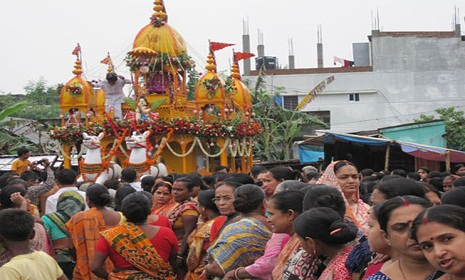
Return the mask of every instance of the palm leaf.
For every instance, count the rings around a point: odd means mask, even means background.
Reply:
[[[167,98],[163,98],[161,99],[155,100],[150,103],[151,112],[152,111],[153,111],[161,106],[166,102]]]
[[[137,102],[138,104],[137,100],[136,100],[129,98],[125,97],[127,98],[124,98],[124,102],[130,106],[133,110],[135,110],[137,106]]]
[[[27,105],[28,103],[27,101],[23,101],[13,105],[6,108],[0,112],[0,121],[4,120],[7,117],[19,111]]]

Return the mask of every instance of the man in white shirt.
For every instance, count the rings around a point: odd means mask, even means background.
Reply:
[[[79,191],[77,187],[76,188],[77,182],[77,176],[76,172],[70,169],[63,169],[58,171],[56,175],[57,184],[59,189],[56,193],[48,197],[46,201],[45,214],[56,212],[57,203],[59,198],[61,194],[67,191],[75,191],[79,193],[85,200],[86,196],[85,192]],[[85,209],[88,209],[87,205]]]
[[[114,112],[114,117],[117,118],[122,119],[122,112],[121,105],[124,101],[125,96],[123,91],[123,87],[127,84],[133,83],[130,80],[126,79],[122,76],[119,76],[113,72],[107,73],[106,80],[94,84],[95,87],[99,87],[104,90],[106,99],[105,104],[105,112],[109,113],[113,107]]]

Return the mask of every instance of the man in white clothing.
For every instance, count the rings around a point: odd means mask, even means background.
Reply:
[[[85,192],[79,191],[77,187],[76,188],[77,182],[77,176],[76,172],[70,169],[63,169],[58,171],[56,175],[57,184],[59,189],[56,193],[52,195],[47,198],[46,203],[45,214],[56,212],[57,203],[59,198],[61,194],[67,191],[75,191],[79,193],[85,200],[86,196]],[[85,209],[88,209],[87,205]]]
[[[123,87],[127,84],[131,84],[132,82],[120,75],[120,76],[113,72],[107,73],[106,80],[94,84],[95,87],[99,87],[104,90],[106,99],[105,104],[105,112],[109,113],[113,107],[114,112],[114,117],[117,118],[122,119],[122,112],[121,105],[124,101],[125,96],[123,91]]]

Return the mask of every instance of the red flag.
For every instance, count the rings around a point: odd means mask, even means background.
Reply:
[[[210,49],[212,52],[215,51],[220,50],[226,47],[236,45],[234,44],[225,43],[215,42],[210,42]]]
[[[234,52],[234,59],[237,61],[244,59],[250,58],[256,56],[252,53],[236,52]]]
[[[100,63],[105,64],[109,64],[111,61],[110,57],[108,57],[104,58],[104,59],[100,61]]]
[[[78,55],[81,50],[79,43],[78,43],[74,50],[72,51],[72,55]]]

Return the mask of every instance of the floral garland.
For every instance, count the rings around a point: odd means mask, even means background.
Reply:
[[[114,137],[120,137],[125,131],[129,132],[136,131],[142,132],[145,131],[150,131],[151,135],[166,136],[172,129],[174,135],[190,136],[197,137],[213,138],[218,137],[222,138],[241,139],[247,137],[253,137],[264,132],[263,128],[257,121],[241,122],[235,120],[213,123],[206,123],[201,120],[192,120],[185,118],[178,118],[169,120],[157,120],[147,119],[142,122],[137,122],[124,120],[112,121],[105,120],[101,125],[93,123],[86,127],[73,125],[66,127],[55,127],[49,131],[51,139],[57,140],[61,143],[81,143],[83,139],[82,133],[86,132],[91,135],[97,135],[103,131],[107,136]]]
[[[103,127],[98,124],[92,124],[86,127],[74,125],[66,126],[57,126],[52,129],[48,131],[50,138],[59,142],[63,144],[71,144],[82,143],[83,139],[83,131],[91,135],[97,135],[103,131]]]
[[[78,83],[73,83],[68,86],[66,86],[66,90],[72,95],[78,95],[82,93],[82,86]]]
[[[152,58],[147,58],[136,56],[129,54],[125,57],[126,64],[130,69],[131,72],[140,71],[141,67],[148,67],[149,72],[153,72],[161,70],[163,66],[169,66],[169,65],[180,68],[185,71],[195,68],[195,63],[187,53],[183,52],[176,56],[172,56],[168,53],[161,53],[157,56]]]
[[[235,95],[236,93],[236,89],[234,87],[234,78],[227,76],[225,82],[225,87],[224,85],[225,91],[226,93]]]
[[[204,79],[201,83],[202,87],[206,90],[208,91],[208,98],[212,99],[214,95],[215,95],[218,88],[222,87],[222,85],[220,79],[216,77],[214,77],[210,79]]]

